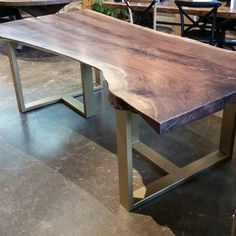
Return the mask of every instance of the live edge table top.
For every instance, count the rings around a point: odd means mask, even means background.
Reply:
[[[115,108],[129,110],[136,112],[142,116],[159,134],[199,119],[222,109],[228,105],[236,102],[236,53],[211,46],[191,40],[147,29],[87,10],[74,13],[52,15],[2,24],[0,26],[0,37],[14,42],[18,42],[48,51],[67,56],[92,66],[101,70],[108,84],[110,102]]]

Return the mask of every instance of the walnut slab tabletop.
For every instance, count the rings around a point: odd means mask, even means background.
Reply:
[[[179,14],[179,10],[175,4],[173,0],[166,0],[166,1],[158,3],[157,6],[156,11],[160,13]],[[231,9],[223,4],[218,10],[217,15],[218,17],[229,18],[236,18],[236,9]],[[112,0],[108,0],[103,3],[104,8],[108,7],[119,8],[127,9],[127,7],[125,3],[120,2],[116,2]],[[203,15],[207,13],[209,9],[199,8],[186,8],[186,12],[189,14],[196,15]],[[151,3],[147,3],[141,2],[143,3],[136,2],[132,2],[131,5],[135,10],[139,10],[141,11],[147,8],[147,6]]]
[[[111,103],[117,108],[135,111],[143,117],[159,134],[168,131],[175,127],[181,126],[220,110],[229,104],[236,102],[236,53],[217,48],[194,41],[143,28],[87,10],[74,13],[52,15],[2,24],[0,28],[0,36],[4,39],[29,45],[67,56],[97,68],[102,71],[108,84]]]
[[[59,14],[17,21],[0,25],[0,37],[6,41],[17,98],[22,97],[19,75],[13,43],[19,43],[50,52],[67,56],[73,59],[80,61],[82,66],[81,75],[84,99],[84,114],[93,115],[91,66],[101,70],[108,85],[110,103],[117,109],[117,148],[119,175],[120,202],[127,210],[131,210],[159,195],[175,187],[212,166],[232,157],[234,143],[236,118],[236,53],[221,49],[188,39],[170,35],[127,23],[101,14],[86,10],[74,13]],[[183,167],[179,167],[140,141],[137,114],[141,116],[160,134],[204,117],[224,108],[219,149]],[[133,179],[132,152],[136,152],[139,156],[143,157],[162,170],[165,176],[133,192]],[[66,96],[62,98],[69,103],[76,103]],[[18,106],[22,99],[18,99]]]

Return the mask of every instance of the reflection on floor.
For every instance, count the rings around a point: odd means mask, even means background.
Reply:
[[[0,66],[0,218],[0,235],[41,235],[67,235],[92,235],[143,236],[176,235],[197,236],[202,235],[225,236],[230,234],[232,222],[232,215],[236,206],[236,178],[236,163],[235,158],[230,161],[207,172],[131,213],[126,212],[119,204],[114,110],[108,103],[106,95],[106,89],[95,93],[97,105],[95,117],[86,120],[62,104],[56,104],[24,114],[19,113],[17,108],[7,58],[1,45]],[[80,86],[79,64],[64,58],[49,55],[25,48],[22,52],[18,53],[25,94],[28,100],[54,94],[62,90],[73,89]],[[141,127],[142,141],[148,144],[176,163],[181,166],[215,149],[219,140],[220,117],[213,116],[182,129],[177,130],[162,137],[157,136],[143,121]],[[134,157],[134,180],[135,188],[162,175],[150,165],[138,157]]]

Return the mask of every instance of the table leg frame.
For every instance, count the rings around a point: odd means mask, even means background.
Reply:
[[[8,50],[8,54],[11,70],[14,86],[18,107],[21,112],[26,112],[52,104],[59,102],[62,102],[83,116],[87,118],[95,115],[95,111],[94,91],[98,90],[102,88],[102,82],[99,76],[97,71],[96,74],[96,82],[99,83],[97,86],[93,87],[93,82],[92,67],[86,64],[81,63],[81,73],[82,87],[82,91],[74,91],[69,94],[68,93],[64,93],[57,95],[52,96],[37,100],[29,103],[25,103],[25,102],[20,76],[19,69],[16,56],[14,45],[10,42],[6,40],[6,45]],[[74,98],[81,95],[84,95],[83,103]]]
[[[139,141],[137,119],[137,115],[132,113],[129,111],[125,111],[117,110],[117,147],[118,157],[119,179],[120,204],[130,211],[136,208],[154,198],[174,188],[211,167],[224,161],[232,157],[234,143],[236,123],[236,104],[226,107],[223,114],[219,150],[213,152],[181,168],[174,164],[146,145]],[[133,191],[133,171],[132,156],[133,152],[146,159],[166,174],[165,176],[137,190]]]

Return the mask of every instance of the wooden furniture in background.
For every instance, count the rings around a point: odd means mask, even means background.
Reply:
[[[218,1],[210,1],[208,2],[196,1],[176,0],[175,2],[178,8],[179,8],[181,25],[181,36],[190,38],[213,45],[215,45],[217,40],[216,29],[216,20],[218,8],[220,7],[222,3]],[[188,14],[186,10],[190,8],[196,8],[207,9],[207,12],[203,15],[202,15],[197,18]],[[189,23],[187,25],[187,19]]]
[[[132,2],[138,2],[134,0],[131,1],[125,0],[124,1],[127,6],[129,14],[129,19],[131,24],[132,23],[147,27],[152,28],[155,30],[156,30],[156,16],[155,11],[156,13],[156,7],[157,3],[156,0],[149,1],[149,5],[144,9],[141,11],[137,11],[131,7]],[[148,2],[147,0],[146,3]]]
[[[0,0],[0,8],[3,7],[14,7],[14,8],[22,10],[33,16],[39,16],[44,15],[53,14],[57,12],[61,9],[66,5],[76,0]]]
[[[127,210],[131,210],[150,199],[167,191],[206,169],[231,157],[233,150],[236,120],[236,56],[234,52],[228,51],[187,39],[158,32],[125,22],[87,10],[76,13],[52,15],[0,25],[0,36],[6,43],[8,47],[13,77],[19,108],[22,109],[22,93],[16,61],[12,44],[19,43],[46,51],[67,56],[82,63],[85,103],[85,108],[93,112],[92,106],[93,102],[90,65],[102,71],[108,85],[109,99],[113,107],[117,109],[117,137],[119,172],[120,202]],[[190,164],[181,168],[163,157],[139,141],[139,135],[137,121],[137,116],[141,116],[159,135],[198,120],[224,108],[219,149],[212,153]],[[133,192],[132,170],[132,150],[148,159],[166,173],[164,177]]]
[[[171,25],[175,35],[180,35],[180,27],[179,16],[169,22],[169,20],[167,21],[161,19],[160,21],[159,16],[161,14],[168,14],[179,15],[179,10],[174,1],[175,0],[166,0],[166,1],[158,3],[155,8],[157,13],[157,25]],[[224,27],[225,24],[232,25],[236,26],[236,9],[230,9],[230,7],[225,5],[225,3],[223,3],[218,9],[217,14],[217,18],[221,18],[220,24],[217,20],[217,27],[219,28]],[[201,16],[205,15],[208,11],[208,9],[204,8],[186,8],[186,13],[190,15]],[[115,2],[112,0],[108,0],[103,3],[103,7],[111,7],[115,8],[126,9],[127,8],[126,4],[125,4],[121,2]],[[132,2],[131,7],[132,5],[132,8],[138,11],[142,11],[143,10],[147,7],[149,3],[142,2],[136,3],[137,2]]]
[[[168,1],[160,2],[157,6],[157,12],[163,13],[178,14],[179,14],[179,11],[173,0],[166,0]],[[217,16],[219,17],[228,18],[236,18],[236,9],[230,9],[229,7],[222,5],[218,10]],[[115,2],[112,0],[108,0],[103,3],[104,8],[105,7],[123,8],[127,8],[125,4],[121,2]],[[188,9],[186,12],[191,15],[204,15],[207,11],[207,9],[195,8],[197,9]],[[134,9],[139,10],[145,9],[148,5],[148,3],[132,3],[131,5]]]

